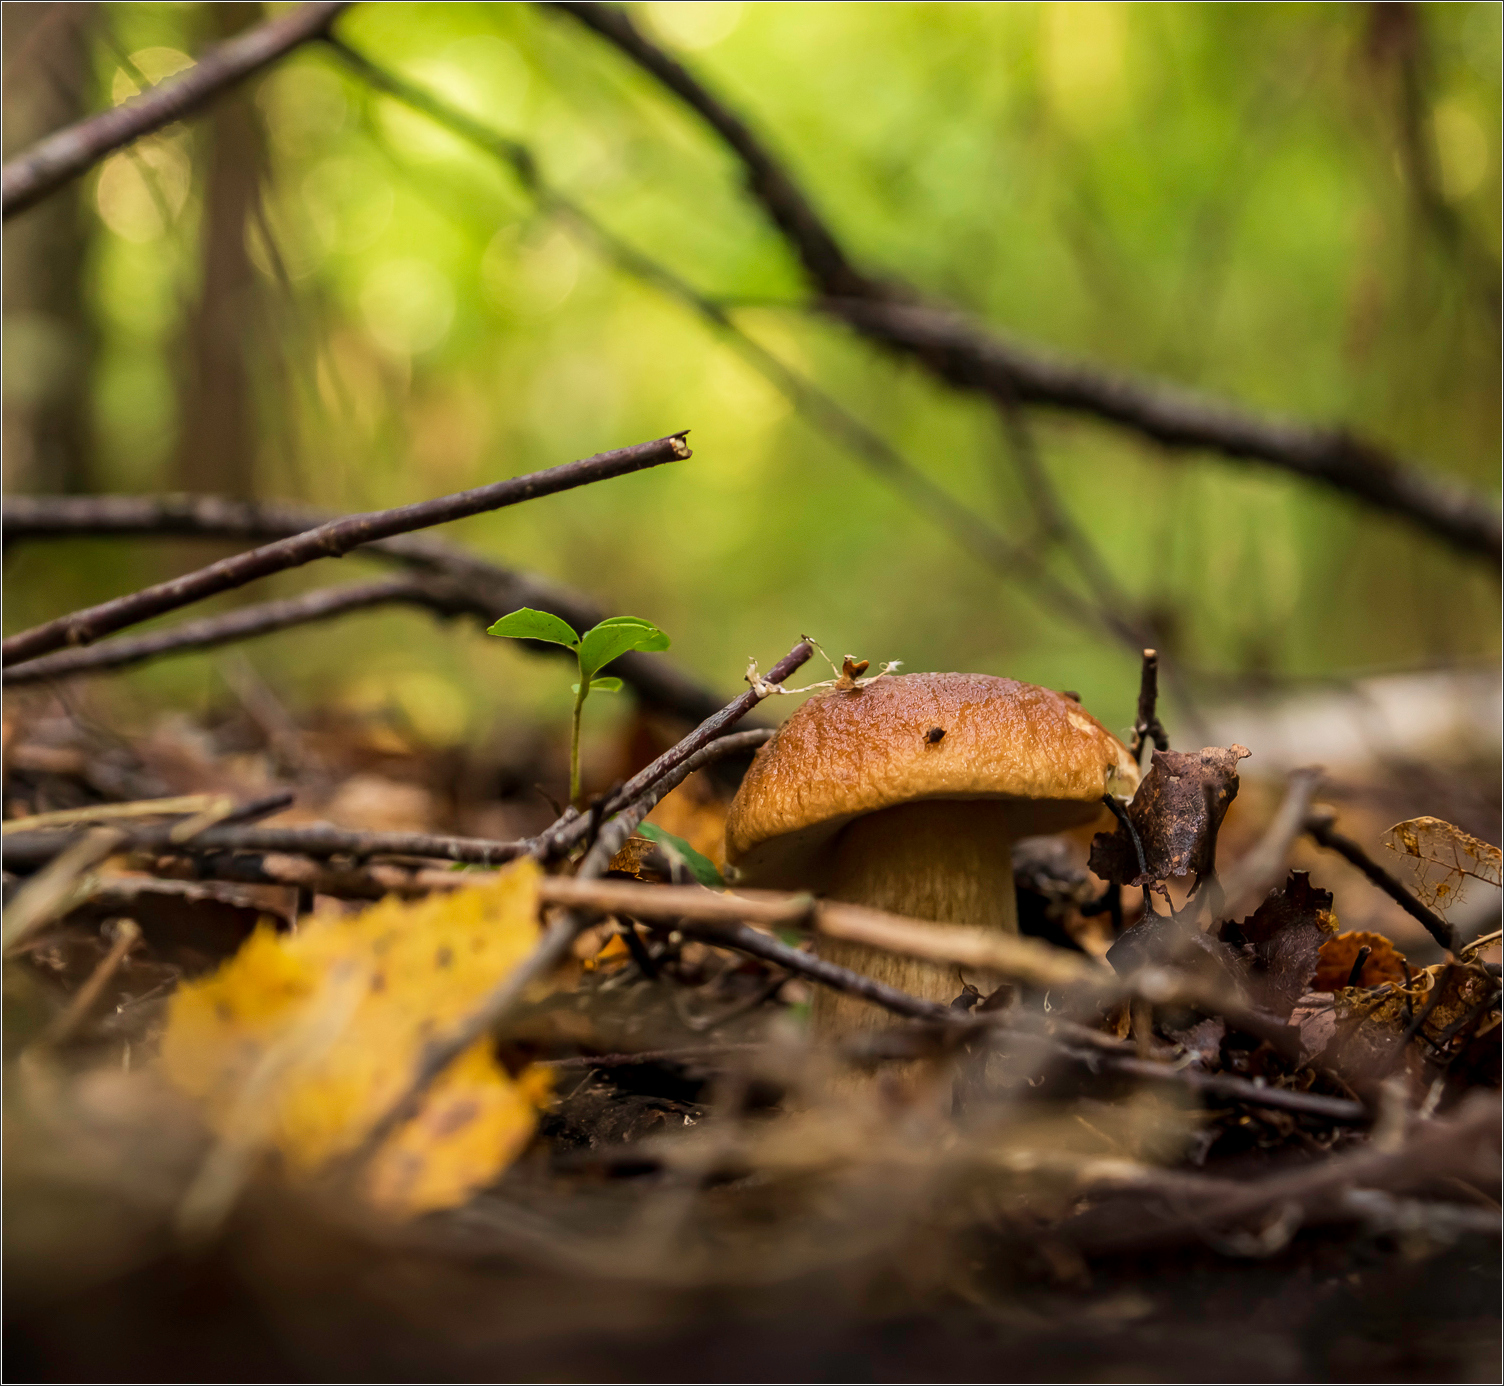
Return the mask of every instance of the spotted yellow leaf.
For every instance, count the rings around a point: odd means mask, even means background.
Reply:
[[[390,898],[349,919],[315,917],[290,936],[262,926],[216,974],[181,987],[170,1005],[161,1061],[174,1084],[200,1102],[212,1127],[225,1138],[245,1127],[247,1102],[256,1106],[255,1127],[293,1175],[311,1175],[355,1149],[371,1126],[404,1089],[426,1041],[462,1018],[527,956],[538,940],[536,863],[513,864],[492,883],[405,902]],[[367,1166],[367,1189],[378,1205],[408,1214],[456,1204],[498,1175],[530,1139],[548,1084],[546,1070],[529,1070],[515,1080],[497,1063],[486,1040],[464,1053],[433,1085],[417,1115],[389,1137]]]

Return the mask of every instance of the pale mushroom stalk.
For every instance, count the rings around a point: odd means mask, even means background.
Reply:
[[[829,897],[919,919],[966,924],[1017,934],[1018,926],[1010,848],[1016,813],[1014,806],[994,801],[933,800],[902,805],[863,816],[849,824],[836,841],[826,887]],[[925,999],[949,1002],[961,993],[967,981],[987,993],[992,978],[962,974],[959,968],[895,955],[836,940],[820,940],[819,956]],[[892,1023],[872,1006],[834,991],[820,989],[812,1002],[812,1021],[818,1033],[849,1033]]]

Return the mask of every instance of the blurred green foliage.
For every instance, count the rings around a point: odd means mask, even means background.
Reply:
[[[635,5],[636,17],[732,102],[784,154],[860,265],[894,272],[1010,334],[1058,352],[1159,376],[1295,419],[1342,424],[1491,494],[1499,487],[1500,13],[1496,4],[1419,6],[1410,52],[1420,103],[1405,107],[1404,63],[1374,6],[855,4]],[[760,375],[679,306],[621,274],[533,202],[508,171],[421,116],[367,90],[316,45],[255,81],[271,170],[246,242],[260,279],[242,311],[259,413],[255,491],[351,510],[403,503],[689,427],[694,460],[451,526],[448,534],[503,562],[541,572],[675,631],[675,658],[730,695],[752,654],[768,666],[806,631],[831,650],[924,668],[994,671],[1077,691],[1111,726],[1128,722],[1137,670],[1132,654],[1046,614],[797,414]],[[799,310],[803,283],[788,250],[742,189],[737,164],[693,116],[573,20],[521,4],[357,5],[338,25],[351,46],[532,148],[547,178],[708,294],[734,301],[745,329],[888,437],[929,476],[1020,540],[1033,525],[994,411]],[[1109,566],[1165,627],[1167,650],[1187,667],[1241,679],[1313,677],[1493,656],[1498,647],[1497,581],[1404,524],[1264,468],[1172,455],[1082,419],[1036,419],[1045,465]],[[205,130],[196,123],[111,158],[85,182],[87,303],[99,344],[89,388],[94,490],[164,490],[183,404],[182,325],[201,287]],[[502,643],[410,613],[373,613],[260,641],[251,656],[297,702],[399,700],[437,740],[474,735],[498,713],[567,717],[567,680]],[[24,549],[6,575],[10,629],[202,559],[203,552],[100,543]],[[98,7],[89,108],[101,108],[175,69],[209,40],[203,6],[123,3]],[[219,696],[212,655],[173,660],[128,676],[126,686],[151,703]],[[17,344],[46,338],[45,322],[7,318],[7,406],[36,388]],[[286,591],[356,575],[354,558],[268,585]],[[48,478],[8,464],[7,487],[49,491]],[[7,70],[7,109],[40,74]]]

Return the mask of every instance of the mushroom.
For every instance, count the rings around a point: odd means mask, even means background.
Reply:
[[[1018,932],[1011,849],[1014,840],[1089,823],[1102,813],[1104,795],[1131,797],[1139,779],[1139,767],[1121,742],[1066,695],[1010,679],[964,672],[888,676],[812,698],[759,750],[729,811],[726,831],[727,860],[745,885],[800,889],[921,919]],[[957,968],[885,954],[842,941],[820,939],[820,956],[927,999],[950,1002],[963,988]],[[811,1017],[818,1034],[848,1033],[886,1023],[871,1005],[819,988]]]

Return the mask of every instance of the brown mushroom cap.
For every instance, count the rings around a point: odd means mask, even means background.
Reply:
[[[727,858],[749,879],[772,883],[808,877],[811,860],[830,837],[854,817],[918,800],[985,799],[1015,802],[1020,810],[1012,819],[1017,834],[1050,832],[1091,821],[1101,811],[1103,794],[1130,795],[1140,774],[1127,748],[1073,700],[1050,690],[1006,678],[964,673],[922,673],[880,678],[861,688],[813,697],[759,751],[731,807],[726,828]]]

